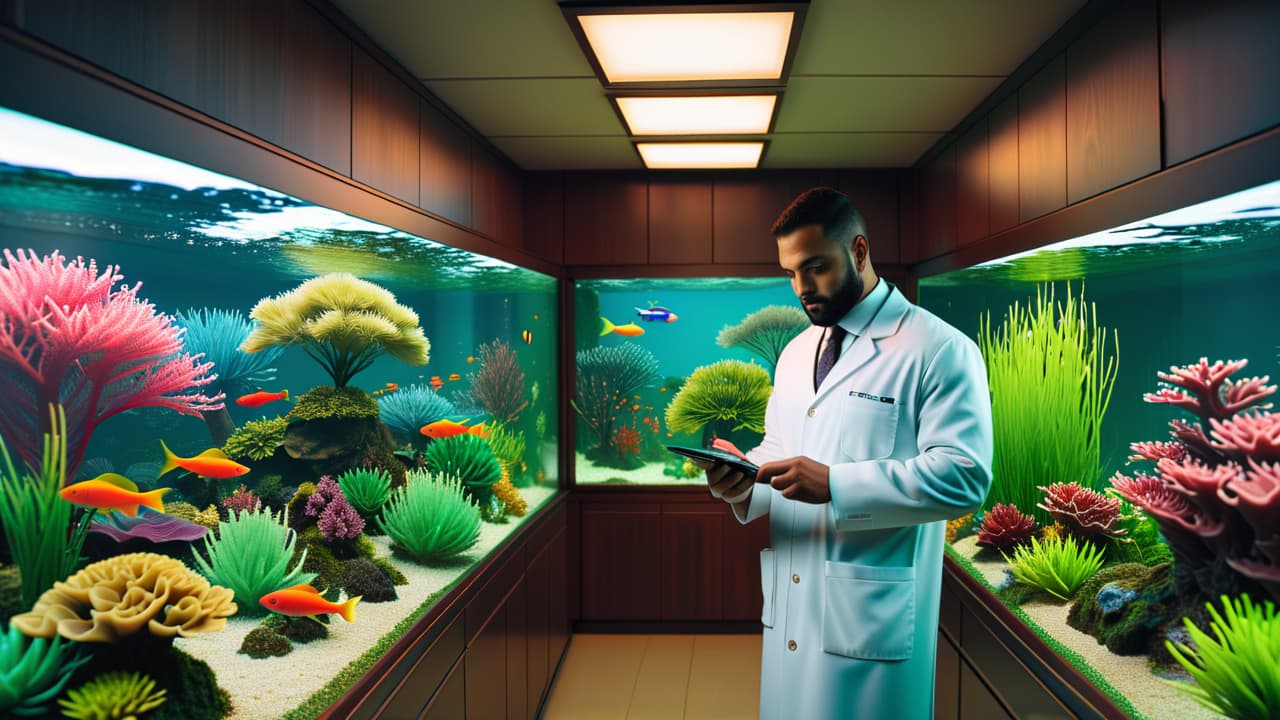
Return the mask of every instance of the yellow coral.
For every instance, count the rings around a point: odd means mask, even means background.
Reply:
[[[1067,535],[1065,527],[1061,524],[1056,522],[1051,525],[1046,525],[1041,528],[1041,539],[1046,543],[1062,539]]]
[[[219,523],[219,515],[216,505],[210,504],[207,508],[201,511],[197,511],[191,521],[212,530],[217,530]]]
[[[518,490],[511,482],[504,469],[502,479],[492,486],[492,491],[504,504],[507,514],[516,517],[523,517],[527,511],[527,503]]]
[[[213,585],[174,558],[152,553],[134,553],[112,557],[89,565],[42,594],[31,611],[12,618],[11,624],[30,637],[53,638],[56,634],[78,642],[114,642],[145,629],[154,635],[165,637],[186,636],[223,629],[227,618],[238,611],[230,589]]]
[[[201,511],[193,505],[189,503],[180,501],[164,503],[164,512],[169,515],[190,522],[196,523],[197,514]]]
[[[973,520],[973,513],[972,513],[947,521],[945,538],[948,543],[954,542],[957,538],[960,530],[970,526]]]

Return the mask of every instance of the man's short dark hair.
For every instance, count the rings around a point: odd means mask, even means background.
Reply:
[[[771,233],[775,238],[809,225],[820,225],[825,239],[850,247],[857,235],[867,236],[863,218],[847,195],[831,187],[816,187],[803,192],[783,211],[771,228]]]

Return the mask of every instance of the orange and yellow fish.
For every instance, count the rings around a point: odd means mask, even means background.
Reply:
[[[483,422],[474,426],[467,426],[468,418],[460,422],[446,419],[442,419],[428,424],[419,429],[422,435],[435,439],[441,439],[464,434],[469,434],[484,438],[488,438],[488,433]]]
[[[457,373],[453,373],[448,376],[448,381],[457,381],[461,379],[461,375]]]
[[[531,331],[527,330],[522,330],[521,337],[525,344],[531,344],[533,337]]]
[[[137,485],[124,476],[114,473],[103,473],[95,478],[70,485],[59,490],[59,496],[68,502],[77,505],[112,512],[121,512],[130,517],[137,517],[139,505],[161,512],[165,512],[161,497],[171,488],[161,488],[147,492],[140,492]]]
[[[444,385],[444,381],[437,375],[431,377],[429,384],[434,391],[438,392],[440,388]]]
[[[371,396],[376,397],[385,394],[394,392],[398,390],[398,384],[393,382],[386,382],[384,388],[375,391],[371,393]]]
[[[599,335],[602,336],[612,333],[625,337],[636,337],[645,334],[645,330],[634,323],[634,322],[619,326],[614,324],[606,318],[601,317],[602,327]]]
[[[336,613],[349,623],[355,620],[354,608],[363,596],[353,596],[342,602],[332,602],[323,597],[315,587],[309,585],[301,584],[268,593],[260,598],[260,604],[269,611],[283,615],[298,617]]]
[[[196,456],[185,458],[176,456],[161,439],[161,444],[165,458],[160,472],[161,476],[179,467],[201,476],[214,479],[224,479],[241,476],[249,472],[250,468],[232,460],[221,450],[214,448],[209,449]]]
[[[236,404],[245,407],[256,408],[271,402],[289,399],[289,393],[288,389],[277,392],[267,392],[258,387],[256,392],[244,395],[239,397],[235,400]]]
[[[465,361],[469,364],[474,363],[477,359],[473,356],[468,356]]]

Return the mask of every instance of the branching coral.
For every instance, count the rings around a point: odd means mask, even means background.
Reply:
[[[113,643],[144,630],[157,637],[189,636],[222,629],[237,609],[230,589],[211,584],[176,559],[151,553],[130,553],[93,563],[44,592],[31,611],[14,617],[11,623],[29,637],[53,638],[55,634],[79,642]]]
[[[387,504],[379,521],[383,531],[393,539],[397,548],[416,561],[424,563],[444,561],[463,553],[477,542],[480,530],[480,514],[475,504],[464,492],[461,482],[457,478],[435,476],[419,471],[410,471],[405,485],[395,491]]]
[[[1206,605],[1211,617],[1212,638],[1189,619],[1183,620],[1191,641],[1191,645],[1166,642],[1167,651],[1195,678],[1196,685],[1179,683],[1178,687],[1209,709],[1235,720],[1274,720],[1280,704],[1280,616],[1271,602],[1255,605],[1247,594],[1233,600],[1224,595],[1220,598],[1222,609],[1221,614],[1211,603]]]
[[[1021,512],[1012,504],[998,504],[984,513],[978,533],[978,545],[1003,550],[1024,543],[1033,536],[1036,526],[1034,518]]]
[[[338,482],[329,476],[323,476],[316,485],[316,492],[306,499],[305,514],[317,518],[317,524],[326,542],[333,542],[353,540],[361,534],[365,525],[364,521],[346,499]]]
[[[757,354],[767,362],[771,370],[776,366],[777,360],[785,346],[796,336],[812,324],[800,308],[788,306],[767,306],[748,315],[737,325],[723,327],[716,339],[717,344],[722,348],[743,347]]]
[[[508,515],[516,517],[523,517],[527,512],[527,503],[518,490],[511,482],[508,477],[504,474],[503,478],[492,486],[493,494],[502,502]]]
[[[466,492],[481,507],[488,503],[492,495],[492,486],[502,478],[502,469],[487,441],[474,435],[462,434],[433,441],[422,456],[427,469],[438,476],[458,477]]]
[[[1081,486],[1076,483],[1056,483],[1047,487],[1038,488],[1046,493],[1044,499],[1037,507],[1047,511],[1072,534],[1082,541],[1101,537],[1122,535],[1124,531],[1115,527],[1120,508],[1120,500]]]
[[[342,494],[356,511],[367,518],[377,513],[390,496],[391,477],[384,470],[377,468],[356,468],[344,472],[337,480]]]
[[[377,401],[382,420],[400,442],[420,440],[419,428],[436,421],[455,415],[458,411],[451,402],[425,385],[411,385],[381,396]]]
[[[471,393],[497,423],[514,423],[529,402],[525,398],[525,375],[519,364],[515,351],[505,341],[495,340],[491,343],[480,345],[479,352],[481,367],[478,373],[471,378]]]
[[[100,275],[95,261],[67,261],[56,251],[46,257],[5,249],[0,271],[0,402],[5,409],[0,415],[0,433],[30,467],[40,466],[40,436],[52,430],[46,410],[51,404],[63,404],[67,417],[68,476],[74,476],[96,426],[116,414],[143,407],[165,407],[190,416],[223,407],[221,395],[209,396],[194,390],[212,383],[211,364],[183,352],[183,331],[150,303],[138,297],[139,284],[112,289],[122,278],[116,266],[107,266]]]
[[[1040,589],[1064,601],[1070,600],[1079,587],[1102,567],[1103,561],[1102,549],[1088,543],[1078,544],[1072,535],[1047,541],[1042,544],[1033,537],[1028,545],[1019,546],[1014,549],[1012,558],[1006,557],[1014,577],[1018,582]]]
[[[234,459],[243,458],[258,461],[271,457],[275,451],[283,442],[288,424],[286,418],[278,417],[276,418],[248,421],[229,436],[222,448],[227,455]]]
[[[233,491],[232,495],[223,498],[221,503],[223,508],[226,510],[229,516],[238,514],[245,511],[257,511],[261,505],[261,499],[242,484],[239,488]]]
[[[735,360],[726,360],[695,369],[666,409],[665,420],[669,430],[675,433],[694,433],[702,429],[705,440],[710,441],[710,432],[721,438],[732,430],[744,428],[763,434],[765,411],[772,388],[769,374],[762,366]]]
[[[573,408],[581,416],[589,430],[596,436],[596,447],[606,446],[612,436],[616,415],[627,403],[636,391],[659,380],[658,362],[651,352],[629,341],[617,346],[603,346],[580,351],[576,359],[577,378]]]
[[[80,720],[134,720],[166,702],[166,690],[155,690],[155,681],[141,673],[111,672],[96,677],[79,688],[68,691],[68,697],[59,700],[64,716]]]
[[[288,569],[296,536],[286,523],[285,513],[273,514],[268,507],[259,511],[249,510],[229,518],[220,524],[217,538],[206,536],[204,546],[208,561],[197,552],[194,559],[198,569],[212,582],[231,589],[243,614],[256,614],[262,612],[259,600],[265,594],[289,586],[309,583],[316,575],[301,571],[306,552],[292,568]]]
[[[347,273],[331,273],[305,281],[295,289],[274,297],[261,300],[250,313],[257,325],[240,348],[249,354],[272,347],[296,345],[321,364],[338,388],[345,387],[352,377],[366,368],[379,356],[387,354],[410,365],[424,365],[428,362],[430,345],[419,324],[418,315],[406,306],[400,305],[390,291]]]
[[[47,706],[62,690],[74,671],[89,658],[77,655],[76,647],[60,637],[30,639],[19,631],[18,627],[10,626],[0,633],[0,715],[22,717],[45,716]]]

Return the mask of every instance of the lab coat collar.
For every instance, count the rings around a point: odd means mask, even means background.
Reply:
[[[849,330],[847,323],[852,319],[856,321],[855,312],[867,300],[873,300],[867,306],[872,316],[858,324],[860,332],[849,348],[843,352],[829,374],[818,389],[815,400],[819,400],[846,377],[858,369],[876,354],[876,341],[895,334],[903,321],[910,304],[897,288],[890,286],[882,277],[879,284],[884,286],[883,290],[878,286],[839,322],[842,326]],[[878,291],[882,294],[876,299]]]

